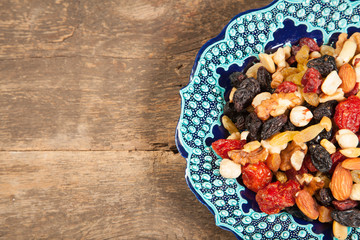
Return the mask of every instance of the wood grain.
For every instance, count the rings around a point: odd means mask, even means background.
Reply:
[[[180,111],[179,90],[188,83],[189,76],[197,52],[204,43],[218,34],[231,18],[240,12],[267,5],[272,1],[226,0],[222,1],[206,0],[153,1],[135,0],[84,1],[76,0],[2,0],[0,7],[0,239],[234,239],[234,235],[215,226],[213,214],[195,198],[184,181],[185,161],[177,152],[174,141],[175,128]]]

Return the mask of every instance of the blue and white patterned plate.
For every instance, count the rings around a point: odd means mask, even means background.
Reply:
[[[185,177],[190,188],[201,202],[215,215],[216,224],[222,228],[233,232],[238,239],[332,239],[331,225],[318,222],[307,222],[293,217],[286,213],[268,215],[260,211],[254,197],[254,193],[246,189],[234,179],[224,179],[219,173],[220,157],[214,153],[210,147],[212,142],[227,137],[227,133],[221,125],[220,119],[223,113],[223,107],[230,89],[228,77],[233,71],[241,71],[258,53],[274,49],[285,44],[290,44],[305,36],[315,38],[319,44],[333,43],[342,31],[351,34],[360,30],[360,2],[348,0],[276,0],[266,7],[241,13],[233,18],[217,37],[206,43],[200,50],[196,58],[190,78],[189,84],[180,91],[181,99],[181,113],[176,132],[176,143],[180,153],[187,161],[187,165]],[[348,239],[360,239],[360,229],[348,228]]]

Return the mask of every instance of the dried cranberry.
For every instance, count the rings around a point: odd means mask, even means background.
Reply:
[[[305,37],[306,38],[301,38],[299,42],[299,46],[301,47],[305,45],[307,45],[310,49],[310,51],[320,51],[320,48],[314,39]]]
[[[229,158],[228,153],[229,151],[234,150],[238,150],[242,149],[246,142],[245,140],[226,139],[220,139],[212,143],[212,147],[217,154],[222,158]]]
[[[322,82],[321,79],[321,75],[318,70],[317,70],[314,68],[308,68],[303,77],[302,78],[301,82],[304,87],[304,93],[308,93],[310,92],[315,93],[319,90],[318,89]]]
[[[332,203],[336,209],[342,211],[351,209],[357,207],[359,203],[356,201],[349,199],[342,201],[338,201],[336,200],[332,201]]]
[[[346,159],[346,157],[338,151],[334,152],[336,153],[331,154],[331,158],[333,165],[332,163],[332,167],[329,172],[332,173],[335,169],[337,165]]]
[[[256,195],[256,200],[260,208],[260,210],[268,214],[275,214],[279,212],[286,207],[292,207],[295,203],[295,195],[300,189],[300,185],[296,181],[290,180],[283,184],[278,181],[277,182],[271,183],[264,188],[258,191]]]
[[[309,154],[308,153],[305,157],[303,166],[304,166],[311,172],[317,172],[318,170],[314,165],[311,160],[311,158]]]
[[[345,97],[347,98],[349,97],[357,94],[359,90],[359,82],[356,82],[355,86],[354,87],[350,92],[346,93],[345,92]]]
[[[293,45],[291,48],[291,53],[294,57],[297,53],[301,48],[300,46]]]
[[[255,192],[257,192],[271,182],[272,176],[273,176],[272,171],[268,168],[266,164],[262,162],[260,162],[256,164],[250,164],[246,165],[243,169],[243,173],[242,177],[244,185],[249,189]]]
[[[296,64],[296,59],[294,55],[292,56],[291,56],[286,60],[289,65],[291,66],[295,66]]]
[[[287,81],[285,81],[282,83],[276,88],[275,93],[281,93],[279,92],[288,93],[295,92],[297,89],[297,85],[295,83]]]
[[[360,123],[360,100],[358,97],[354,96],[350,96],[348,99],[338,104],[335,110],[335,114],[334,119],[337,126],[341,129],[348,129],[355,133],[359,131]]]

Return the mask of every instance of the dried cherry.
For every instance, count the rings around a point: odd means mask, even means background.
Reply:
[[[229,151],[234,150],[241,150],[246,143],[246,141],[244,140],[226,139],[220,139],[212,143],[212,147],[215,152],[222,158],[229,158],[228,153]]]
[[[282,83],[276,88],[275,93],[279,93],[281,92],[285,93],[289,93],[297,91],[298,88],[296,84],[292,82],[286,81],[285,81]]]
[[[266,164],[262,162],[260,162],[256,164],[247,164],[243,169],[242,177],[244,185],[249,189],[255,192],[257,192],[271,182],[273,176],[272,171],[268,168]]]
[[[299,42],[299,47],[301,47],[305,45],[307,45],[309,47],[310,51],[320,51],[320,48],[316,42],[313,38],[303,37],[305,38],[301,38]]]
[[[311,160],[311,158],[309,154],[307,154],[304,159],[304,161],[303,166],[304,166],[311,172],[317,172],[318,170],[314,165]]]
[[[349,199],[343,201],[333,200],[332,203],[336,209],[342,211],[351,209],[356,207],[357,205],[358,207],[359,202]]]
[[[355,133],[359,131],[360,123],[360,99],[356,96],[350,96],[348,99],[339,103],[336,108],[335,111],[334,119],[337,126],[341,129],[348,129],[354,132]]]
[[[304,87],[303,91],[305,92],[303,93],[310,93],[308,92],[316,93],[322,82],[321,77],[321,75],[317,69],[313,68],[308,68],[302,78],[301,83]]]
[[[332,166],[329,172],[332,173],[335,169],[337,165],[346,159],[346,157],[338,151],[334,152],[336,153],[331,154]]]
[[[295,204],[295,200],[294,196],[300,189],[300,185],[296,181],[290,180],[283,184],[278,181],[269,184],[265,187],[258,191],[256,195],[256,200],[261,210],[262,211],[268,214],[275,214],[279,212],[286,207],[290,207]]]

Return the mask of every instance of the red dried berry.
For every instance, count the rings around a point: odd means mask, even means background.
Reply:
[[[301,48],[300,46],[293,45],[291,48],[291,55],[295,56],[297,53]]]
[[[349,199],[342,201],[338,201],[336,200],[332,201],[332,203],[336,209],[342,211],[351,209],[356,207],[357,205],[358,207],[359,202]]]
[[[317,172],[318,170],[314,165],[311,160],[311,158],[309,154],[308,153],[305,157],[303,165],[304,166],[311,172]]]
[[[286,60],[287,62],[290,66],[295,63],[296,63],[296,60],[294,55],[291,56]]]
[[[275,93],[281,93],[279,92],[287,93],[291,93],[296,91],[297,89],[297,85],[295,83],[287,81],[285,81],[282,83],[276,88]]]
[[[313,51],[320,51],[320,48],[314,39],[305,37],[306,38],[301,38],[299,42],[299,46],[301,47],[305,45],[307,45],[310,49],[311,53]]]
[[[278,181],[273,183],[271,183],[264,188],[258,191],[256,195],[256,200],[261,210],[262,211],[268,214],[275,214],[279,212],[286,207],[292,207],[295,203],[295,195],[300,189],[300,185],[296,181],[290,180],[283,184]]]
[[[212,147],[215,152],[222,158],[229,158],[228,153],[229,151],[234,150],[238,150],[242,149],[246,142],[245,140],[225,139],[220,139],[212,143]]]
[[[249,189],[255,192],[257,192],[271,182],[273,176],[272,171],[268,168],[266,164],[262,162],[260,162],[256,164],[250,164],[246,165],[243,169],[243,173],[242,177],[244,185]]]
[[[331,154],[332,166],[329,172],[332,173],[333,173],[333,172],[338,164],[342,162],[346,159],[346,157],[338,151],[334,152],[336,153]]]
[[[345,92],[345,97],[347,98],[349,97],[357,94],[359,90],[359,82],[356,82],[355,86],[354,87],[350,92],[346,93]]]
[[[339,103],[336,108],[335,111],[334,119],[337,126],[341,129],[348,129],[355,133],[359,131],[360,123],[360,99],[356,96],[350,96],[348,99]]]
[[[354,62],[353,66],[355,66],[360,62],[360,58],[356,58]]]
[[[317,70],[314,68],[308,68],[303,77],[302,78],[301,83],[304,87],[304,93],[316,93],[321,85],[322,81],[321,79],[321,75],[318,70]]]

